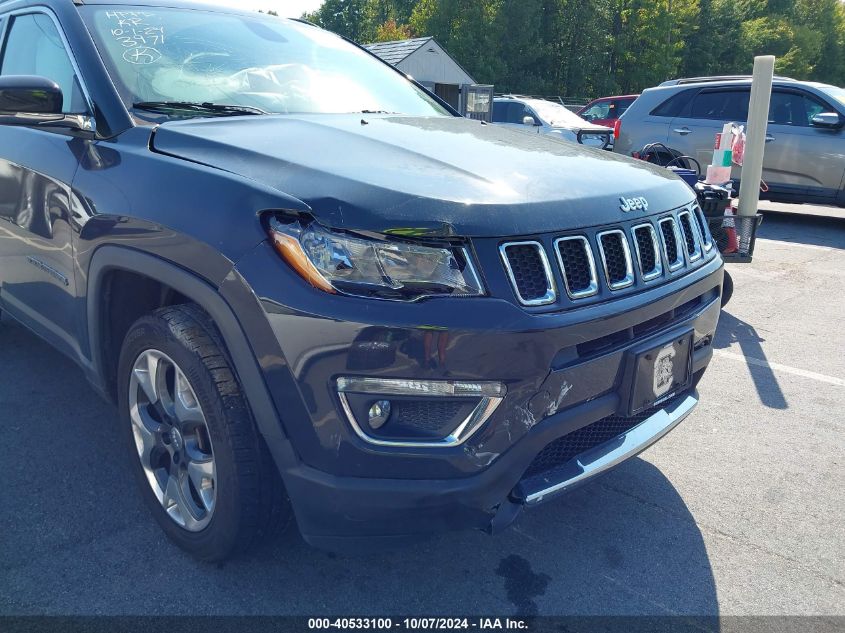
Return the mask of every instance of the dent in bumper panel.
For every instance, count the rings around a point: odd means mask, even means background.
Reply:
[[[517,487],[517,496],[527,506],[537,505],[555,495],[571,489],[609,470],[624,461],[638,454],[656,442],[670,431],[689,415],[698,402],[697,395],[691,394],[669,408],[661,409],[632,429],[612,440],[595,447],[582,453],[569,462],[553,470],[526,480]]]

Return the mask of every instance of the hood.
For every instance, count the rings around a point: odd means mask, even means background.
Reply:
[[[618,221],[621,217],[620,198],[647,198],[649,213],[675,208],[692,201],[694,192],[668,170],[606,152],[463,118],[439,117],[424,118],[370,114],[364,115],[278,115],[194,120],[165,123],[156,129],[150,146],[155,151],[232,172],[274,188],[307,204],[321,223],[331,227],[382,233],[415,229],[428,233],[471,237],[514,236],[579,228]]]

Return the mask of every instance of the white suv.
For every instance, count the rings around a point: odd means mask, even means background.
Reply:
[[[614,137],[611,128],[590,123],[558,103],[542,99],[512,96],[494,98],[493,115],[493,123],[517,128],[528,132],[547,135],[568,141],[602,149],[612,149]]]

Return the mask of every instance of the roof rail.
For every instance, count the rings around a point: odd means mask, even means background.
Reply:
[[[659,86],[672,86],[699,83],[751,80],[752,75],[724,75],[722,76],[709,76],[674,79],[662,82]],[[775,76],[773,80],[784,81],[797,81],[792,78],[781,76]]]

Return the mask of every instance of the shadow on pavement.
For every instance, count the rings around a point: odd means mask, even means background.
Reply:
[[[513,528],[494,538],[473,531],[442,535],[401,549],[332,554],[307,547],[293,526],[277,539],[246,556],[218,566],[197,563],[170,545],[143,506],[128,465],[129,452],[121,443],[113,407],[100,401],[84,380],[81,370],[23,329],[6,321],[0,324],[0,518],[0,614],[128,614],[461,615],[607,615],[650,614],[719,615],[714,577],[701,533],[680,495],[657,467],[637,458],[601,479],[523,515]]]
[[[771,212],[762,211],[764,218],[757,235],[761,238],[798,244],[806,244],[839,249],[845,249],[845,219],[830,217],[823,217],[780,212]]]
[[[739,319],[723,309],[714,342],[714,348],[718,350],[727,350],[737,343],[744,357],[767,361],[766,356],[761,344],[765,340],[757,332],[754,326]],[[785,409],[789,406],[776,376],[770,367],[759,364],[746,363],[761,401],[765,406],[775,409]],[[735,367],[741,367],[738,362]]]

